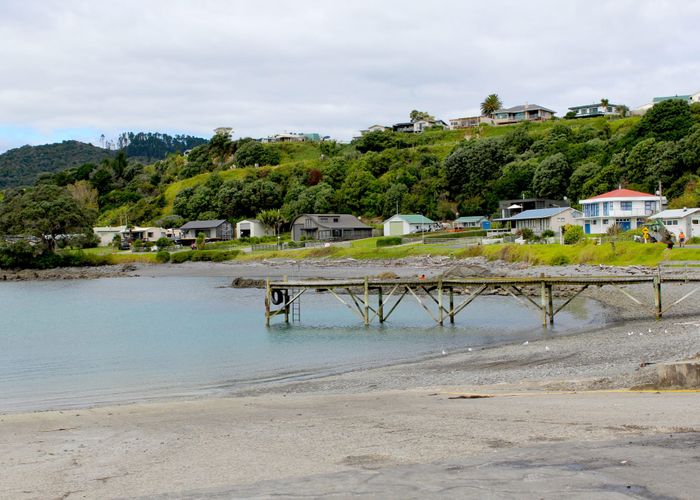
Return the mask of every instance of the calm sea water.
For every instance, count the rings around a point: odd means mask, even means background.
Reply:
[[[0,283],[0,411],[49,409],[216,393],[228,393],[258,384],[268,384],[437,355],[447,352],[497,343],[521,341],[561,333],[602,321],[601,311],[590,301],[558,315],[555,332],[542,331],[538,312],[507,297],[481,297],[458,315],[456,326],[437,327],[411,297],[406,297],[387,324],[365,328],[354,314],[328,294],[308,293],[302,297],[301,324],[285,325],[278,316],[269,329],[264,326],[263,290],[227,288],[226,278],[131,278],[72,281]]]

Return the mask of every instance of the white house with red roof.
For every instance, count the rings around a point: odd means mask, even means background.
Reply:
[[[666,203],[665,197],[627,189],[617,189],[588,199],[580,200],[583,215],[579,218],[579,222],[583,225],[585,234],[605,234],[610,227],[616,224],[623,230],[637,229],[652,215],[660,211]]]

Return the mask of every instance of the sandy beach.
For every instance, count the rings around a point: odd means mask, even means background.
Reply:
[[[697,299],[687,300],[659,320],[609,287],[588,291],[585,295],[606,304],[615,322],[609,326],[571,335],[550,336],[537,341],[450,353],[436,358],[229,394],[225,397],[69,410],[0,415],[0,498],[239,497],[351,496],[419,498],[561,498],[692,498],[697,496],[700,436],[700,395],[693,391],[655,390],[657,364],[692,358],[700,354],[700,306]],[[498,273],[519,275],[544,272],[565,274],[646,273],[651,270],[586,267],[539,268],[473,260],[458,262],[424,260],[411,262],[298,264],[284,261],[239,265],[231,263],[176,266],[140,266],[122,274],[146,276],[166,273],[255,278],[288,275],[303,277],[371,275],[389,271],[404,277],[420,272]],[[668,300],[675,300],[691,289],[680,284],[668,291]],[[627,289],[651,305],[651,290],[631,287]],[[670,476],[665,464],[675,465]]]

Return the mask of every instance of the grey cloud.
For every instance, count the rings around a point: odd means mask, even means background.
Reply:
[[[347,139],[366,125],[404,120],[411,109],[426,109],[444,119],[478,112],[479,103],[487,93],[497,92],[508,106],[531,101],[565,113],[568,106],[605,98],[635,106],[649,101],[652,96],[700,90],[696,23],[700,15],[700,2],[640,1],[555,1],[429,2],[419,1],[287,2],[209,1],[35,2],[5,1],[0,6],[0,36],[9,42],[0,46],[0,127],[31,128],[48,132],[69,128],[90,128],[114,135],[123,130],[158,130],[209,135],[216,125],[231,125],[238,135],[262,136],[285,130],[316,131]],[[0,138],[0,148],[19,145],[16,139]]]

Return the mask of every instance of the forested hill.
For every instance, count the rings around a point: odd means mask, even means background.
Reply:
[[[108,149],[77,141],[66,141],[59,143],[36,146],[25,146],[10,150],[0,156],[0,189],[12,187],[33,185],[40,173],[55,173],[85,164],[98,164],[108,158],[114,158],[117,153],[115,149],[123,149],[128,158],[145,163],[149,163],[163,159],[170,153],[181,153],[187,150],[206,143],[207,139],[185,135],[171,136],[167,134],[144,132],[126,132],[121,134],[115,143],[110,143]]]
[[[0,155],[0,189],[11,187],[32,185],[40,173],[54,173],[72,167],[88,163],[99,163],[105,159],[113,157],[117,152],[94,146],[89,144],[71,140],[53,144],[34,146],[27,145],[22,147],[10,150]]]
[[[127,157],[148,163],[165,158],[169,153],[180,153],[206,143],[207,139],[186,135],[179,135],[171,136],[167,134],[139,132],[139,133],[128,132],[120,135],[117,141],[117,146],[119,149],[124,148]]]

